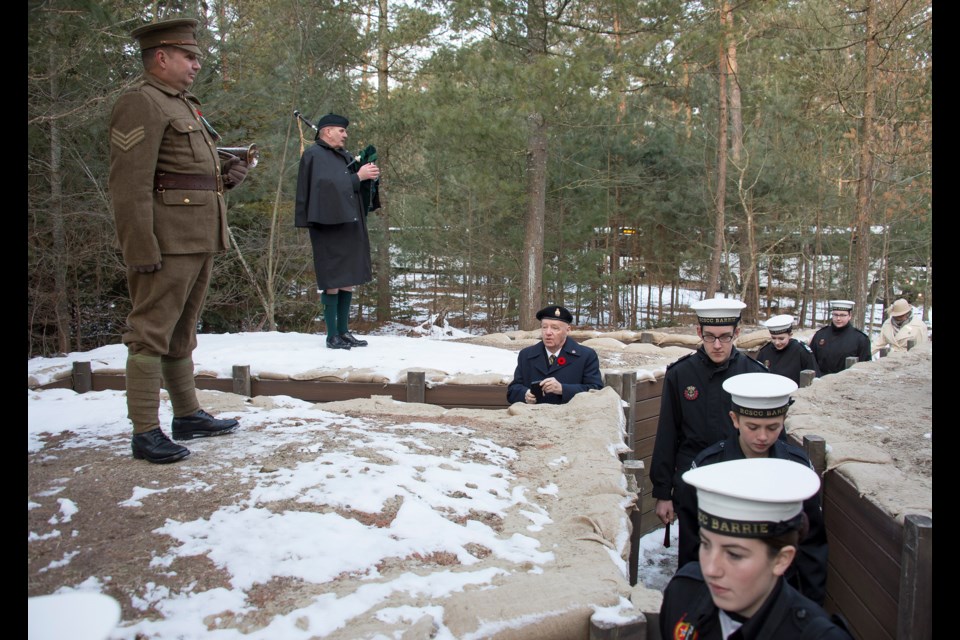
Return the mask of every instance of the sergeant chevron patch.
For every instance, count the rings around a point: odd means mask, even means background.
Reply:
[[[123,133],[115,128],[111,130],[111,142],[121,150],[127,152],[145,139],[145,127],[142,125],[127,133]]]

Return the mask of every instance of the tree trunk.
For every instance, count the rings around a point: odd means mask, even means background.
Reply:
[[[52,261],[54,273],[55,319],[56,317],[58,351],[67,354],[70,350],[70,309],[67,284],[67,270],[70,263],[64,222],[61,163],[62,150],[61,146],[59,121],[54,117],[50,122],[50,169],[49,173],[51,196],[50,214],[52,237],[52,255],[58,258]],[[54,104],[59,96],[59,79],[55,72],[50,75],[50,92]],[[57,65],[54,50],[55,43],[51,42],[50,69],[56,69]]]
[[[714,298],[718,286],[721,257],[724,249],[725,223],[724,215],[726,194],[727,132],[728,115],[727,96],[727,80],[728,74],[726,40],[727,35],[728,5],[726,0],[720,0],[721,38],[719,49],[718,71],[719,79],[717,147],[717,189],[715,199],[714,243],[707,275],[706,298]]]
[[[869,271],[870,267],[870,223],[872,212],[872,200],[874,155],[873,150],[877,64],[877,47],[875,21],[876,5],[875,0],[866,0],[866,56],[864,70],[864,101],[860,140],[860,165],[857,185],[856,210],[856,227],[853,241],[854,247],[855,268],[853,275],[853,297],[855,308],[860,310],[852,319],[856,327],[863,327],[863,312],[866,308]]]
[[[381,199],[381,207],[377,210],[381,231],[377,254],[377,304],[376,317],[378,322],[389,322],[392,317],[390,246],[390,207],[383,185],[383,178],[381,178],[379,188]],[[377,98],[378,112],[381,118],[389,115],[388,55],[389,51],[388,24],[388,0],[379,0],[378,49],[378,62],[377,67],[378,77]],[[389,145],[382,145],[378,152],[378,165],[383,176],[389,164]]]

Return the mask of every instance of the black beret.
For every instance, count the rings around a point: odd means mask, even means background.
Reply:
[[[328,126],[334,126],[346,128],[349,124],[349,120],[343,116],[331,113],[328,113],[319,119],[316,126],[318,130]]]
[[[537,320],[541,320],[545,318],[550,319],[559,320],[568,324],[573,323],[573,316],[566,308],[556,305],[552,305],[544,308],[537,312],[536,317]]]

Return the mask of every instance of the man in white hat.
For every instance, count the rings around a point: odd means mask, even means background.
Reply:
[[[782,375],[770,373],[748,373],[727,378],[722,387],[731,394],[733,409],[728,413],[737,434],[703,449],[693,462],[691,469],[732,460],[751,458],[768,458],[792,461],[813,469],[812,465],[804,450],[782,439],[787,411],[792,401],[791,396],[798,388],[798,384]],[[815,494],[804,501],[803,509],[809,523],[809,532],[801,539],[796,558],[786,574],[787,582],[803,595],[822,606],[826,593],[827,559],[827,543],[819,494]],[[692,540],[678,548],[678,567],[696,560],[699,546],[698,528],[696,524]],[[696,523],[697,502],[695,492],[690,492],[690,499],[681,506],[679,518]]]
[[[739,334],[739,322],[744,303],[731,298],[714,298],[692,304],[698,318],[697,334],[704,341],[697,350],[669,365],[663,380],[660,410],[651,466],[652,495],[656,500],[656,515],[667,526],[676,518],[676,508],[684,500],[684,487],[681,475],[688,470],[695,457],[706,447],[735,433],[728,416],[731,405],[730,394],[722,388],[723,382],[732,376],[743,373],[767,371],[764,365],[740,352],[734,344]],[[679,521],[679,534],[682,546],[685,537],[693,534],[692,523]]]
[[[829,306],[831,313],[831,323],[818,330],[811,339],[810,346],[818,365],[821,376],[842,371],[846,368],[845,363],[847,357],[856,356],[860,362],[870,361],[872,357],[869,336],[851,324],[853,301],[847,300],[831,300]]]
[[[909,341],[914,341],[914,347],[926,342],[928,330],[922,319],[914,314],[913,308],[907,300],[900,298],[895,301],[888,311],[888,317],[881,326],[880,335],[877,343],[873,345],[871,352],[875,353],[888,345],[892,351],[907,351]]]
[[[829,615],[821,606],[796,591],[784,578],[794,559],[805,528],[803,503],[818,492],[820,484],[817,474],[807,466],[778,458],[744,458],[691,469],[683,477],[697,494],[700,545],[697,562],[688,563],[679,569],[666,588],[659,614],[660,637],[710,640],[724,638],[751,640],[816,638],[820,640],[849,640],[851,636],[842,617]]]
[[[786,376],[798,384],[800,380],[800,372],[804,370],[814,370],[815,376],[819,376],[819,369],[812,351],[806,343],[792,338],[794,319],[791,314],[775,315],[762,323],[770,333],[771,341],[762,347],[755,358],[764,364],[770,372]]]

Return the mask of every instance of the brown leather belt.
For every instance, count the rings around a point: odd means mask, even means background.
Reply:
[[[154,188],[158,191],[163,191],[167,189],[179,190],[208,190],[217,191],[222,193],[223,189],[221,176],[199,175],[169,173],[158,171],[155,173]]]

